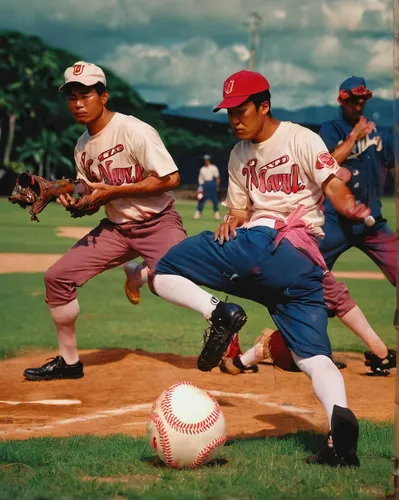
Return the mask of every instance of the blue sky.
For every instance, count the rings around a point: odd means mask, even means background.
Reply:
[[[392,100],[392,2],[387,0],[37,0],[3,0],[0,4],[0,29],[10,29],[38,35],[50,44],[70,50],[81,55],[83,59],[107,66],[134,86],[146,100],[165,103],[171,107],[191,105],[214,105],[220,101],[223,81],[229,74],[248,67],[249,56],[248,45],[249,40],[247,22],[251,12],[258,12],[263,18],[258,40],[256,68],[270,80],[273,106],[295,109],[309,105],[335,104],[339,82],[352,74],[365,76],[369,86],[377,96]]]

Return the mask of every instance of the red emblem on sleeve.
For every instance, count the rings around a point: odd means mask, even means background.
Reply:
[[[319,153],[316,164],[316,169],[320,170],[324,168],[333,168],[336,164],[335,160],[330,153],[326,152],[322,152],[324,153]]]

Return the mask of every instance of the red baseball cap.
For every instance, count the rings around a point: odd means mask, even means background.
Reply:
[[[245,102],[249,97],[250,95],[262,92],[268,90],[270,87],[269,83],[264,76],[257,72],[242,70],[232,75],[225,80],[223,88],[223,101],[212,111],[216,112],[223,108],[230,108],[238,106]]]

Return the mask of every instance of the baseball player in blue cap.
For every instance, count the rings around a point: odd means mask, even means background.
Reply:
[[[198,205],[193,217],[196,221],[200,218],[206,201],[210,200],[213,205],[214,215],[216,220],[220,220],[220,215],[218,207],[219,202],[218,193],[220,182],[220,175],[217,166],[212,164],[210,155],[207,154],[203,156],[204,164],[200,170],[198,180],[198,188],[197,193]]]
[[[374,261],[392,284],[396,287],[396,262],[397,256],[396,237],[390,229],[381,211],[381,197],[387,170],[394,166],[393,137],[391,131],[378,131],[374,122],[367,120],[363,113],[367,102],[373,95],[366,85],[365,78],[353,76],[344,81],[339,88],[338,101],[341,107],[340,118],[323,123],[319,133],[337,163],[347,169],[347,185],[358,201],[367,205],[371,210],[371,215],[364,221],[352,221],[337,213],[329,199],[325,199],[325,223],[323,227],[325,237],[320,243],[320,249],[330,272],[340,255],[352,247],[358,248]],[[331,272],[325,277],[323,284],[330,317],[336,316],[366,342],[371,351],[365,352],[366,364],[376,374],[386,375],[390,368],[396,367],[396,354],[394,350],[388,349],[371,327],[342,282],[337,282]]]

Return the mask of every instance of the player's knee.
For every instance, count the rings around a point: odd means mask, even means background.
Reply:
[[[344,283],[336,280],[334,276],[330,272],[325,275],[323,282],[324,297],[328,310],[328,315],[330,318],[335,316],[342,317],[355,307],[356,303],[354,299],[350,295],[349,291]]]
[[[68,303],[76,297],[76,284],[66,277],[64,277],[62,272],[55,263],[44,273],[44,279],[46,290],[46,302],[49,304],[58,304]]]

